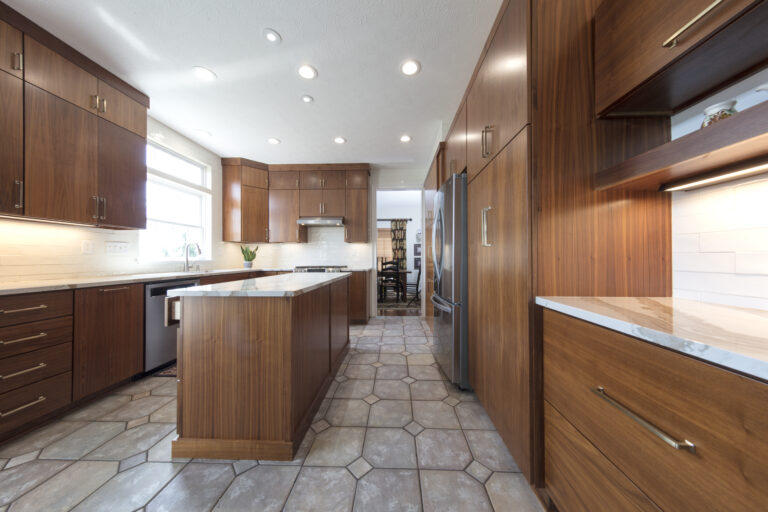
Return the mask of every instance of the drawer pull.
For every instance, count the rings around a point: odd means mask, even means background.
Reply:
[[[720,4],[724,0],[715,0],[715,1],[698,14],[679,29],[661,45],[665,48],[672,48],[676,46],[678,42],[678,38],[685,32],[703,18],[711,11]]]
[[[0,412],[0,419],[5,417],[10,416],[27,408],[33,406],[46,400],[46,396],[39,396],[37,399],[24,405],[18,407],[14,409],[4,412]]]
[[[129,289],[129,287],[127,286],[122,286],[124,287],[108,288],[101,288],[100,287],[99,292],[103,293],[106,292],[120,291]]]
[[[47,333],[41,331],[41,333],[34,335],[16,339],[12,340],[0,340],[0,346],[10,345],[21,342],[42,338],[47,336]]]
[[[45,368],[48,365],[45,363],[39,363],[38,365],[30,368],[6,375],[0,375],[0,380],[4,380],[24,374]]]
[[[663,441],[677,450],[686,450],[692,453],[696,454],[696,445],[687,440],[678,441],[668,434],[639,416],[606,394],[605,387],[599,386],[597,388],[593,388],[592,391],[614,407],[639,424],[659,438]]]
[[[47,309],[47,305],[42,304],[42,305],[12,310],[0,310],[0,314],[8,314],[24,312],[36,310]]]

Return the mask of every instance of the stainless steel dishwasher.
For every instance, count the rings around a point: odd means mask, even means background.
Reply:
[[[145,335],[144,358],[144,371],[148,372],[172,362],[176,359],[177,353],[176,339],[178,326],[174,325],[165,327],[164,322],[164,310],[166,294],[168,290],[200,285],[198,280],[177,280],[152,283],[145,285]]]

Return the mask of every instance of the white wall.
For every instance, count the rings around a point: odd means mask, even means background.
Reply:
[[[371,252],[373,245],[369,243],[345,243],[344,238],[344,227],[309,227],[308,232],[308,242],[299,244],[287,243],[259,244],[259,249],[253,268],[272,268],[291,269],[296,266],[307,265],[345,265],[351,268],[360,269],[371,269]]]
[[[422,190],[377,190],[377,218],[408,218],[413,219],[407,223],[406,236],[406,248],[407,270],[413,272],[407,276],[409,282],[415,282],[417,275],[417,271],[414,267],[414,261],[413,248],[415,243],[421,243],[423,249],[422,210]],[[377,222],[377,228],[391,228],[391,222]],[[417,242],[417,233],[421,233],[421,241]],[[422,266],[424,256],[422,250]]]

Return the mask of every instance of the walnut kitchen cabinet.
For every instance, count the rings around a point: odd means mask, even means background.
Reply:
[[[424,183],[424,206],[425,210],[424,227],[424,248],[422,256],[423,260],[422,264],[424,271],[424,292],[425,316],[427,323],[432,327],[434,320],[434,307],[431,301],[431,297],[434,291],[434,272],[432,240],[434,216],[435,212],[434,207],[434,200],[438,187],[438,160],[437,155],[433,160]]]
[[[352,189],[348,188],[345,192],[345,213],[344,217],[345,235],[345,242],[354,243],[356,242],[363,243],[369,242],[368,189]]]
[[[240,158],[223,158],[222,162],[223,170],[223,240],[231,242],[247,242],[254,243],[267,242],[269,235],[269,175],[265,164]]]
[[[451,175],[463,172],[467,164],[467,106],[464,102],[456,115],[453,125],[446,138],[445,144],[444,163],[445,171],[443,174],[443,182]]]
[[[144,301],[144,286],[140,284],[75,289],[74,302],[73,391],[73,398],[77,400],[102,390],[127,379],[141,372],[143,367]]]
[[[300,226],[296,223],[299,218],[300,196],[300,192],[298,188],[294,189],[280,189],[270,188],[269,193],[269,242],[281,242],[298,243],[307,241],[307,230],[306,226]],[[271,186],[275,181],[271,176],[270,181]],[[283,173],[271,173],[274,174],[285,174]]]
[[[0,72],[0,110],[3,114],[0,118],[0,213],[20,215],[24,213],[24,195],[23,137],[24,133],[23,122],[23,83],[21,79],[4,72]],[[4,40],[1,28],[0,30],[0,41]]]
[[[345,188],[339,189],[304,189],[300,190],[300,217],[344,217],[346,212],[345,203]]]
[[[276,172],[269,171],[269,188],[279,190],[298,190],[300,187],[300,171],[274,171]]]
[[[346,170],[346,189],[367,189],[369,185],[369,170]]]
[[[370,271],[353,271],[349,281],[349,290],[348,294],[349,300],[349,322],[355,324],[366,324],[370,318],[369,307],[369,291]]]
[[[346,173],[342,170],[325,170],[315,171],[307,170],[301,172],[300,179],[300,188],[304,190],[321,189],[345,189]]]
[[[98,119],[98,157],[99,225],[106,226],[127,227],[141,229],[146,229],[146,183],[147,179],[146,162],[146,140],[144,136],[138,135],[106,120]]]
[[[0,70],[4,71],[18,78],[23,78],[23,39],[22,32],[0,20]]]
[[[529,121],[528,94],[528,22],[530,18],[529,2],[525,0],[511,0],[502,17],[474,81],[471,85],[466,99],[467,127],[467,174],[470,181]]]
[[[98,116],[115,124],[124,128],[145,139],[147,134],[147,109],[141,104],[102,81],[98,82]]]

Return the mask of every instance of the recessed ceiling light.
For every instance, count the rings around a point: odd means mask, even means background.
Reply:
[[[278,139],[273,137],[271,137],[267,139],[267,142],[273,145],[277,145],[281,143],[282,142]]]
[[[305,64],[298,68],[298,73],[302,78],[310,80],[316,78],[317,74],[318,74],[317,70],[313,67],[309,65]]]
[[[338,136],[340,137],[334,137],[334,142],[337,144],[342,144],[346,143],[346,139],[343,137]]]
[[[405,134],[400,137],[400,141],[406,143],[411,141],[412,140],[410,136],[406,134]]]
[[[195,129],[195,132],[199,135],[207,137],[212,137],[212,133],[209,131],[202,129]]]
[[[212,81],[216,79],[217,75],[211,70],[204,67],[198,66],[193,67],[195,75],[199,80],[204,81]]]
[[[418,61],[411,59],[404,61],[401,65],[401,69],[402,73],[408,76],[414,75],[420,71],[420,64]]]
[[[267,41],[274,44],[279,44],[282,40],[282,38],[278,32],[270,28],[266,28],[263,30],[263,34]]]
[[[312,96],[308,95],[303,95],[302,98],[301,98],[304,103],[310,103],[314,101],[314,99]]]

